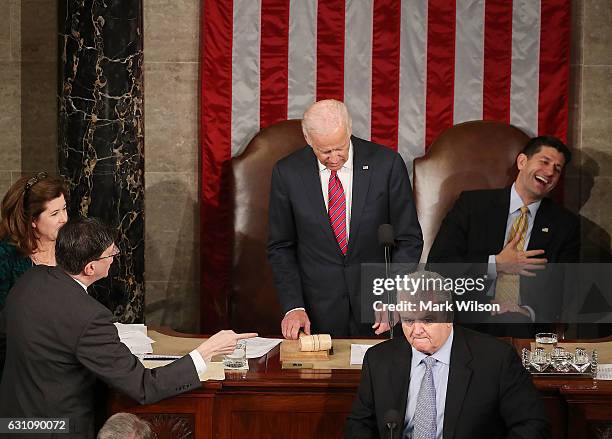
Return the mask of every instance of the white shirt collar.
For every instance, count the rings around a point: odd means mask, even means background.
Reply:
[[[451,327],[451,331],[447,339],[441,347],[435,352],[430,356],[442,363],[448,365],[450,364],[451,351],[454,333],[454,329]],[[412,346],[413,364],[418,365],[428,355],[419,351]]]
[[[87,286],[77,279],[73,277],[72,277],[85,291],[87,294]]]
[[[349,170],[352,168],[353,160],[353,149],[352,140],[349,139],[349,148],[348,157],[341,169],[345,169]],[[327,170],[327,167],[324,165],[317,159],[318,169],[319,167],[319,172],[321,172]]]
[[[513,183],[510,194],[510,198],[509,215],[510,215],[521,208],[524,205],[522,200],[515,187],[515,183]],[[534,218],[540,205],[543,200],[540,199],[532,203],[527,206],[531,217]]]

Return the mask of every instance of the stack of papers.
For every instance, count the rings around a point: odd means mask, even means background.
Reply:
[[[276,346],[282,342],[282,339],[267,338],[257,337],[246,340],[246,356],[248,359],[261,357],[266,354],[270,351]]]
[[[121,342],[125,344],[134,355],[141,355],[153,353],[152,345],[155,341],[147,336],[147,327],[143,324],[127,324],[115,323],[119,336]]]

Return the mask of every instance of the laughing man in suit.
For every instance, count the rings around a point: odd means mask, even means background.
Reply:
[[[352,136],[351,119],[345,104],[335,100],[322,100],[306,109],[302,122],[303,132],[308,145],[278,162],[272,174],[269,214],[268,258],[271,265],[284,317],[280,326],[285,338],[296,339],[300,328],[329,334],[333,336],[372,335],[372,330],[361,313],[360,282],[362,263],[383,263],[385,258],[377,239],[377,231],[380,224],[391,224],[394,228],[396,245],[392,254],[394,263],[418,263],[422,249],[422,232],[416,215],[408,172],[400,155],[388,148]],[[389,324],[378,322],[373,328],[377,334],[387,331]]]
[[[360,386],[345,428],[345,438],[350,439],[363,439],[391,437],[386,425],[393,417],[396,424],[393,437],[412,439],[442,439],[505,438],[544,439],[550,437],[550,428],[542,400],[533,385],[529,374],[522,365],[514,346],[492,337],[452,324],[453,312],[449,308],[438,311],[421,310],[421,303],[453,304],[451,293],[440,288],[435,282],[445,280],[436,273],[422,272],[411,273],[410,278],[423,281],[416,292],[398,292],[398,303],[415,305],[414,311],[400,311],[403,335],[369,348],[364,358]],[[392,410],[397,416],[389,416]]]
[[[551,322],[559,319],[563,293],[559,266],[549,267],[546,274],[543,270],[548,263],[572,263],[578,261],[580,240],[578,217],[546,197],[556,186],[564,168],[571,161],[571,153],[564,143],[551,135],[531,138],[517,158],[518,175],[512,187],[500,189],[465,191],[460,196],[443,221],[431,249],[428,259],[428,263],[480,263],[483,267],[488,264],[488,279],[497,279],[488,295],[495,295],[493,302],[500,306],[500,310],[489,320],[495,323],[520,323],[520,325],[481,325],[478,329],[500,335],[529,337],[533,335],[533,325],[524,325],[531,322]],[[514,283],[507,281],[518,274],[522,276]],[[534,268],[538,276],[532,276]]]

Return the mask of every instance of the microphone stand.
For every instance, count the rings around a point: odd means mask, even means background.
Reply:
[[[392,439],[394,438],[394,431],[395,429],[398,425],[398,415],[396,411],[394,410],[390,410],[390,411],[386,413],[387,417],[384,419],[385,425],[389,431],[389,438]],[[393,416],[389,415],[389,412],[391,412]]]
[[[393,339],[394,331],[394,326],[392,320],[393,313],[389,310],[389,306],[391,303],[391,292],[387,289],[387,317],[390,328],[390,339]],[[390,246],[386,245],[384,247],[385,269],[385,279],[389,279],[389,272],[391,256],[390,251]]]

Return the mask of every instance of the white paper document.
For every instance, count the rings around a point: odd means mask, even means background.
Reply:
[[[155,341],[147,336],[147,327],[142,324],[127,324],[115,323],[118,333],[121,342],[127,346],[134,355],[139,355],[148,354],[153,352],[152,345]]]
[[[266,354],[270,351],[276,346],[282,342],[282,339],[255,337],[246,340],[246,356],[248,359],[253,358],[257,358],[262,356]]]
[[[595,379],[602,380],[612,380],[612,364],[598,364],[597,371],[597,378]]]
[[[351,344],[350,363],[352,365],[361,365],[366,352],[369,348],[373,346],[368,344]]]

